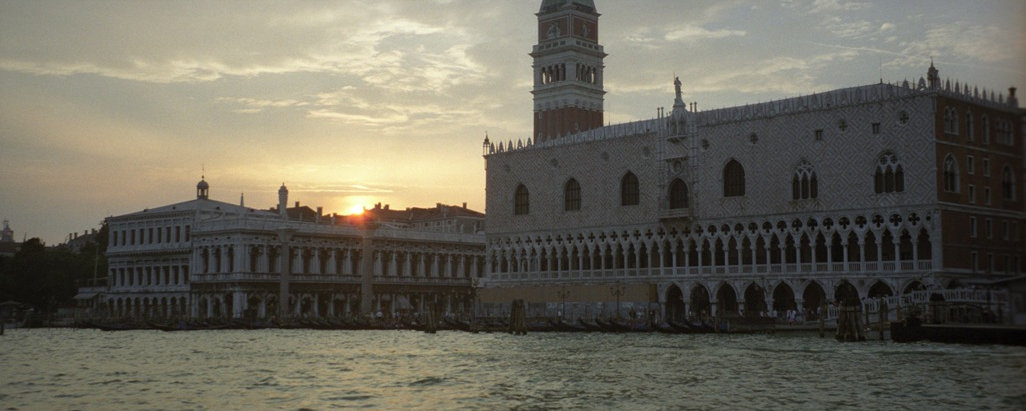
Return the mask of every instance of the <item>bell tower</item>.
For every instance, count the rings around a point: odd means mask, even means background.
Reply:
[[[597,128],[603,126],[603,104],[605,92],[603,88],[603,60],[606,55],[598,41],[598,15],[593,0],[543,0],[538,16],[538,41],[530,54],[533,58],[534,84],[532,92],[534,96],[534,142],[539,143],[577,132]]]

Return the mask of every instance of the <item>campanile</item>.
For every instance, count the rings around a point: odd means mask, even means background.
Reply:
[[[538,16],[538,42],[532,50],[534,77],[534,137],[536,144],[573,133],[601,127],[603,123],[603,104],[605,92],[603,88],[603,60],[606,55],[598,41],[598,14],[592,0],[543,0]]]

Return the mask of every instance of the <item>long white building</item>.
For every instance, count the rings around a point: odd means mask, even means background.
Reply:
[[[260,210],[209,199],[209,184],[204,180],[197,184],[197,194],[194,200],[109,218],[108,285],[104,289],[90,288],[89,293],[99,293],[97,312],[119,317],[150,318],[243,318],[353,316],[381,312],[385,315],[423,312],[429,305],[451,313],[470,313],[475,279],[483,272],[484,237],[482,231],[436,228],[467,225],[481,228],[484,215],[459,207],[438,205],[437,210],[446,210],[444,219],[419,209],[435,223],[433,228],[418,228],[421,219],[408,219],[402,225],[392,222],[397,215],[379,218],[380,210],[369,210],[359,225],[339,216],[325,216],[306,207],[288,207],[288,190],[283,184],[279,191],[279,206],[271,210]]]

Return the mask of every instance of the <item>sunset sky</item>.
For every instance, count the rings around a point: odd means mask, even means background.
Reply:
[[[39,237],[51,245],[63,242],[69,233],[98,227],[105,217],[193,199],[197,182],[204,173],[213,199],[237,203],[243,193],[248,207],[267,208],[277,203],[276,191],[283,182],[290,188],[290,200],[338,213],[380,202],[399,208],[465,203],[484,212],[485,183],[481,144],[486,132],[494,140],[526,139],[531,134],[531,47],[536,41],[536,15],[542,0],[130,1],[0,1],[0,218],[9,220],[17,239]],[[614,123],[655,117],[658,107],[672,106],[674,73],[684,82],[685,101],[697,101],[700,110],[766,101],[857,85],[919,79],[933,59],[942,76],[1007,95],[1008,86],[1026,87],[1026,1],[907,1],[863,2],[835,0],[733,1],[663,1],[595,0],[600,17],[599,40],[605,47],[605,121]]]

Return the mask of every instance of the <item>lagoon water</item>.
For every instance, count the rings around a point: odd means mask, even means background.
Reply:
[[[535,333],[524,336],[443,332],[434,335],[411,331],[235,330],[166,332],[57,329],[17,329],[0,336],[0,410],[92,409],[315,409],[776,409],[785,410],[856,409],[1026,409],[1026,348],[993,345],[983,346],[886,342],[842,343],[812,335],[667,335],[661,334]]]

